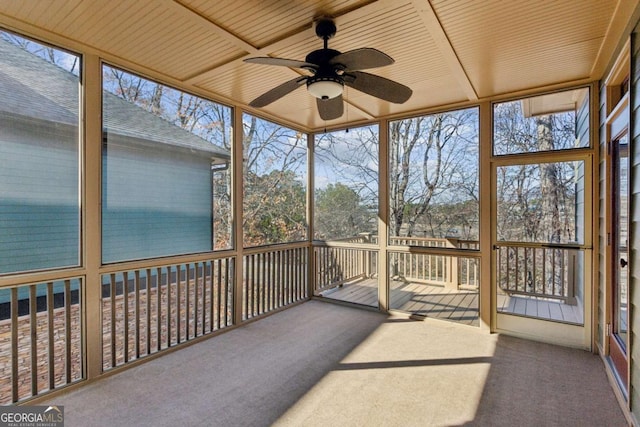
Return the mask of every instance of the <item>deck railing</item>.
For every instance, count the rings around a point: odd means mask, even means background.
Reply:
[[[479,287],[479,259],[472,257],[463,257],[448,255],[437,255],[418,253],[397,252],[391,254],[390,265],[391,275],[409,281],[448,286],[456,288],[460,287],[475,288]],[[389,238],[389,244],[393,246],[430,247],[479,250],[479,242],[454,238],[395,237]]]
[[[252,248],[245,250],[240,271],[235,256],[223,253],[206,258],[200,254],[196,260],[162,264],[144,263],[144,268],[113,265],[101,267],[101,310],[102,372],[110,371],[134,361],[213,333],[233,325],[308,298],[308,244],[303,242],[285,246]],[[85,374],[83,343],[86,334],[82,305],[84,290],[84,276],[49,282],[0,287],[0,405],[17,403],[81,380]],[[242,274],[239,283],[237,274]]]
[[[279,249],[267,248],[253,249],[251,253],[245,254],[244,259],[243,303],[243,319],[249,319],[307,298],[308,294],[307,285],[307,246],[302,246]]]
[[[390,252],[390,264],[389,271],[392,278],[404,281],[446,286],[453,288],[478,288],[479,265],[478,258],[422,254],[402,252]]]
[[[234,291],[236,270],[234,257],[222,257],[209,260],[157,266],[147,268],[112,272],[102,276],[103,291],[102,306],[103,350],[103,370],[109,370],[135,360],[212,333],[234,324]],[[242,298],[242,320],[246,320],[307,298],[307,247],[302,244],[297,247],[279,248],[267,247],[248,250],[243,259],[242,293],[237,297]]]
[[[240,261],[233,255],[222,253],[206,258],[200,255],[194,260],[160,264],[142,262],[132,266],[103,266],[100,275],[102,287],[101,306],[102,371],[108,371],[206,335],[308,298],[309,261],[313,260],[316,290],[324,290],[360,278],[375,277],[378,269],[377,237],[367,234],[330,245],[315,245],[310,260],[307,243],[245,249]],[[0,365],[0,404],[15,403],[84,379],[83,343],[84,332],[82,303],[84,276],[51,282],[0,287],[0,350],[4,356]],[[461,283],[475,283],[478,274],[467,261],[452,256],[403,253],[397,264],[404,275],[417,280],[425,276],[424,271],[441,269],[430,278],[437,281],[451,280],[451,273],[444,270],[456,268]],[[414,246],[443,245],[440,241],[433,243],[417,239],[403,243]]]
[[[82,352],[82,280],[78,278],[70,278],[59,281],[0,288],[0,353],[2,357],[0,363],[0,405],[11,404],[70,384],[83,379]]]
[[[318,245],[314,247],[315,281],[315,289],[316,293],[362,278],[373,277],[377,271],[377,249],[368,249],[356,246],[363,244],[378,244],[378,235],[362,234],[346,239],[335,240],[326,245]],[[479,284],[479,262],[477,258],[414,252],[390,251],[390,276],[402,280],[448,286],[477,288]],[[459,239],[443,239],[412,237],[393,237],[389,239],[389,246],[431,247],[478,250],[479,242]],[[349,243],[355,246],[350,248]]]
[[[314,258],[315,276],[314,289],[316,294],[325,290],[340,286],[348,282],[360,279],[372,277],[377,273],[377,257],[378,251],[361,248],[317,246],[314,249]]]
[[[102,321],[103,331],[103,369],[107,370],[232,325],[234,258],[220,258],[204,261],[160,266],[130,271],[121,271],[103,275]]]
[[[569,304],[575,304],[576,286],[576,276],[581,258],[581,249],[573,246],[517,243],[501,243],[495,246],[497,253],[497,282],[502,290],[509,294],[525,295],[562,300]]]

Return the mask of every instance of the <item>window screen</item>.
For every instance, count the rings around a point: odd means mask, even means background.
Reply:
[[[229,178],[230,151],[227,147],[230,140],[230,109],[122,71],[104,65],[103,70],[103,149],[102,172],[102,258],[104,263],[210,251],[218,248],[227,249],[230,244],[230,185],[223,185]]]
[[[78,128],[79,78],[77,74],[79,57],[8,33],[0,32],[0,274],[79,265],[80,214],[79,185],[79,135]]]

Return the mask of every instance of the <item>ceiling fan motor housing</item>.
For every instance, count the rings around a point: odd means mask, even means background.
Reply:
[[[306,56],[305,61],[309,63],[318,65],[320,68],[324,65],[328,65],[330,60],[336,56],[341,54],[339,50],[324,48],[326,49],[318,49],[313,51]]]
[[[305,61],[309,63],[316,64],[317,68],[312,70],[315,74],[307,79],[307,88],[310,93],[317,98],[325,100],[335,98],[341,94],[344,84],[344,80],[341,75],[342,67],[338,64],[330,64],[329,61],[336,56],[342,53],[333,49],[324,48],[313,51],[307,55]]]

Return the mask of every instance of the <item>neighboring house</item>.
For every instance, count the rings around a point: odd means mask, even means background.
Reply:
[[[80,264],[80,234],[79,159],[81,155],[79,129],[79,82],[76,76],[12,44],[0,40],[0,146],[0,274]],[[103,95],[102,226],[102,259],[103,263],[213,250],[212,183],[212,165],[229,164],[229,152],[105,91]]]

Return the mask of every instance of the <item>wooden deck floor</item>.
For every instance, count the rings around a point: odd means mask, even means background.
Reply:
[[[537,298],[533,297],[508,295],[499,293],[497,299],[497,311],[500,313],[514,314],[529,317],[578,324],[583,324],[584,320],[583,313],[579,306],[575,305],[569,305],[562,302]]]
[[[479,326],[479,296],[477,291],[469,291],[463,290],[453,291],[440,286],[397,281],[391,281],[391,295],[390,308],[412,314],[441,319],[475,326]],[[346,284],[342,287],[329,290],[322,293],[323,297],[367,306],[378,307],[378,283],[376,279],[367,279]]]
[[[461,290],[455,291],[438,286],[409,282],[391,281],[391,297],[390,308],[412,314],[458,322],[464,324],[475,326],[479,326],[479,295],[478,291]],[[500,293],[497,300],[497,309],[498,313],[512,314],[541,319],[579,324],[583,324],[583,314],[579,306],[574,306],[558,302],[523,296],[511,296]],[[321,296],[327,298],[373,307],[378,307],[378,283],[376,279],[367,279],[345,284],[341,287],[324,291]]]

